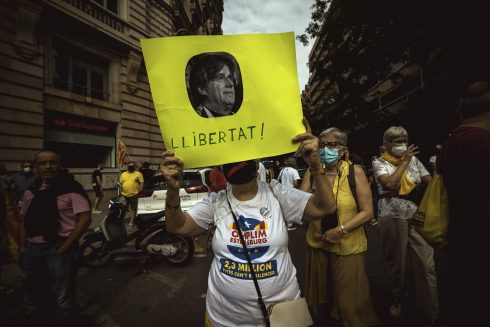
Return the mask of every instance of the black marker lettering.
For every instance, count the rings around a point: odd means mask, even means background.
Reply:
[[[213,133],[209,133],[209,144],[216,144],[213,139],[214,135],[216,135],[216,132],[211,132]]]
[[[225,136],[226,136],[225,132],[221,131],[217,132],[219,133],[219,139],[218,143],[224,142],[223,143],[227,142],[225,140]]]
[[[200,146],[205,145],[206,145],[206,134],[202,133],[199,133],[199,144]]]
[[[250,130],[250,138],[253,139],[253,129],[257,126],[250,126],[246,127]]]
[[[231,133],[231,141],[234,141],[234,131],[237,129],[235,128],[230,128],[232,129],[228,129]]]
[[[179,148],[173,144],[173,138],[171,138],[171,148],[174,149]]]
[[[242,137],[246,139],[246,136],[243,129],[240,127],[240,130],[238,139],[239,141]]]

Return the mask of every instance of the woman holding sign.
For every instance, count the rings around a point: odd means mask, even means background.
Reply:
[[[288,248],[287,222],[301,223],[301,220],[319,219],[335,211],[335,202],[331,186],[318,154],[318,139],[310,133],[306,120],[307,132],[296,136],[292,141],[300,144],[298,151],[309,165],[316,191],[315,195],[286,187],[273,180],[270,185],[256,178],[257,171],[254,160],[223,165],[223,171],[229,184],[226,189],[211,195],[185,212],[180,209],[179,191],[182,180],[184,163],[171,152],[164,152],[162,170],[168,188],[165,208],[167,227],[170,232],[183,235],[195,235],[206,232],[213,224],[216,228],[212,242],[214,257],[208,277],[208,289],[206,301],[206,326],[220,327],[235,326],[265,326],[265,320],[259,305],[248,262],[244,254],[241,239],[245,242],[258,283],[266,306],[280,302],[300,298],[300,291],[296,277],[296,270],[292,263]]]

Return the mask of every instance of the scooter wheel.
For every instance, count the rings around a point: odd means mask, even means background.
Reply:
[[[171,256],[165,257],[170,263],[176,266],[181,266],[185,265],[190,262],[193,256],[194,252],[194,243],[192,238],[188,237],[184,237],[179,235],[175,235],[171,234],[165,243],[171,243],[176,246],[178,250],[175,254]]]
[[[109,245],[102,236],[98,238],[89,239],[83,242],[80,246],[80,258],[82,263],[87,266],[92,267],[96,267],[101,266],[109,262],[113,259],[113,255],[109,254]]]

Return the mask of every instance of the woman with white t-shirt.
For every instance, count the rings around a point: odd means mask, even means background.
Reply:
[[[373,168],[378,188],[379,197],[378,208],[378,227],[381,233],[383,248],[387,264],[387,271],[392,283],[393,303],[390,307],[390,314],[398,319],[403,313],[403,308],[406,303],[407,281],[407,262],[411,262],[411,269],[415,283],[416,302],[419,310],[424,313],[429,323],[436,321],[439,311],[437,286],[432,247],[422,238],[411,221],[419,207],[415,196],[417,185],[423,182],[428,184],[431,180],[431,175],[415,155],[419,153],[415,145],[408,146],[408,133],[402,126],[393,126],[386,130],[383,137],[383,143],[386,150],[380,157],[373,160]]]
[[[164,152],[163,157],[162,172],[168,187],[165,210],[167,227],[170,232],[182,235],[195,235],[206,232],[212,224],[216,227],[212,243],[214,257],[208,277],[208,290],[206,300],[206,317],[205,326],[219,327],[238,326],[265,326],[265,320],[257,300],[257,294],[231,211],[235,214],[248,250],[265,305],[300,298],[300,291],[296,276],[296,270],[292,263],[288,248],[287,220],[301,223],[301,219],[318,219],[336,210],[332,189],[318,156],[318,139],[308,132],[296,136],[292,141],[301,142],[299,150],[313,173],[317,193],[313,195],[296,189],[286,187],[274,180],[270,184],[256,179],[257,170],[254,160],[223,165],[223,171],[228,182],[227,189],[213,194],[184,212],[180,209],[179,193],[184,163],[171,152]]]

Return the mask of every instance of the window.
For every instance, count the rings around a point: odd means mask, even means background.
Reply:
[[[105,8],[115,14],[118,15],[118,0],[91,0],[94,2]]]
[[[107,84],[107,71],[108,63],[93,55],[59,41],[55,41],[53,48],[53,86],[65,90],[81,95],[102,100],[108,99]]]

